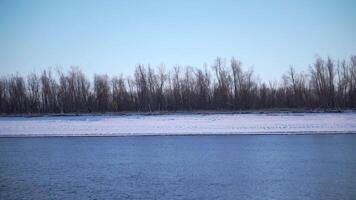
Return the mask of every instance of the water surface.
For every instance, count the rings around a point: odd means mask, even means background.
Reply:
[[[324,199],[356,199],[356,135],[341,134],[343,135],[245,135],[223,136],[148,136],[126,137],[54,137],[32,138],[0,138],[0,199],[282,199]]]

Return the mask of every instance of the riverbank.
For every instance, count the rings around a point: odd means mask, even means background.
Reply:
[[[302,108],[298,109],[282,108],[275,108],[271,109],[266,109],[244,110],[237,110],[233,111],[225,110],[204,110],[182,111],[154,111],[150,112],[132,111],[108,112],[92,112],[84,113],[86,112],[70,113],[32,113],[10,114],[0,114],[0,118],[3,117],[49,117],[72,116],[119,116],[142,115],[165,115],[188,114],[204,114],[208,115],[213,114],[257,114],[280,113],[346,113],[355,112],[356,114],[356,109],[308,109]]]
[[[153,114],[134,114],[134,113],[122,115],[82,115],[78,116],[70,115],[56,115],[36,117],[23,117],[19,116],[5,117],[0,117],[0,137],[53,136],[129,136],[152,135],[215,135],[238,134],[319,134],[342,133],[356,133],[356,112],[330,113],[276,112],[252,113],[181,113]]]

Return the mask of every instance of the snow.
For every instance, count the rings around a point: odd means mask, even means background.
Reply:
[[[0,137],[37,136],[118,136],[141,135],[190,135],[219,134],[312,134],[316,133],[320,134],[335,133],[356,133],[356,113],[282,113],[260,114],[177,114],[155,115],[137,115],[115,116],[76,116],[44,117],[0,117]]]

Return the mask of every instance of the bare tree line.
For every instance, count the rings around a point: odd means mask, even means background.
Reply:
[[[138,65],[135,70],[133,78],[120,76],[96,75],[91,82],[78,67],[72,67],[68,72],[45,70],[38,74],[33,73],[24,78],[16,74],[0,78],[0,113],[6,114],[19,113],[80,113],[103,112],[138,111],[169,111],[192,110],[236,110],[282,108],[304,108],[308,109],[323,108],[339,109],[356,107],[356,55],[347,60],[335,61],[330,58],[325,59],[318,57],[307,72],[298,72],[291,66],[278,82],[260,82],[253,70],[243,71],[241,62],[233,57],[229,62],[218,57],[210,68],[205,65],[202,69],[198,68],[176,66],[168,71],[163,65],[155,69],[149,66]]]

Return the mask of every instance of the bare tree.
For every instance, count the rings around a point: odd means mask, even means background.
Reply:
[[[29,111],[33,113],[37,113],[40,112],[40,81],[38,77],[34,72],[27,77],[28,93],[28,101]]]
[[[8,106],[9,108],[8,102],[7,85],[7,81],[5,77],[1,77],[0,80],[0,113],[7,113],[8,111]]]
[[[328,98],[328,106],[331,107],[335,107],[335,91],[334,80],[335,72],[334,67],[334,63],[329,56],[326,63],[327,75],[327,90],[328,90],[327,94]]]
[[[94,93],[96,105],[96,110],[100,112],[105,112],[109,111],[110,95],[110,90],[109,79],[107,75],[95,75],[94,78]]]
[[[350,79],[349,83],[350,87],[349,96],[350,96],[349,101],[350,102],[349,106],[351,107],[355,107],[356,105],[356,56],[352,56],[351,58],[350,65]]]
[[[205,65],[204,70],[204,71],[200,69],[196,69],[195,77],[196,83],[195,90],[197,93],[197,98],[196,103],[197,101],[197,105],[196,109],[209,109],[210,99],[210,84],[211,80],[210,79],[210,75],[207,70],[207,68]]]
[[[261,82],[255,75],[252,69],[244,71],[241,62],[237,59],[231,58],[230,67],[226,68],[225,60],[217,58],[212,66],[212,72],[205,65],[202,69],[188,66],[184,68],[177,66],[167,72],[163,65],[156,69],[142,65],[137,66],[133,78],[120,76],[109,79],[108,75],[95,75],[94,80],[90,81],[78,67],[73,67],[65,73],[57,69],[57,76],[53,76],[51,70],[44,70],[39,74],[31,73],[25,79],[17,74],[0,78],[0,113],[48,113],[129,111],[192,110],[221,109],[230,110],[276,108],[356,108],[356,56],[352,56],[349,61],[342,60],[336,63],[330,58],[325,59],[318,57],[310,68],[309,73],[299,72],[291,66],[279,82]]]
[[[57,102],[57,94],[58,86],[55,79],[52,77],[52,73],[50,68],[49,70],[44,70],[40,78],[41,86],[41,108],[42,112],[49,113],[57,112],[58,111]]]
[[[157,79],[157,90],[156,95],[157,109],[160,110],[166,110],[168,109],[167,104],[167,98],[165,98],[165,91],[163,91],[167,88],[165,88],[168,77],[168,76],[166,73],[166,71],[164,65],[162,65],[159,67],[159,71]]]
[[[112,97],[113,101],[112,104],[114,111],[119,111],[130,110],[130,99],[129,94],[126,87],[125,80],[122,75],[120,77],[116,77],[112,78],[111,83],[112,81]]]
[[[8,84],[9,98],[10,96],[9,100],[11,103],[11,111],[14,113],[22,113],[26,112],[26,91],[25,82],[23,78],[17,75],[16,75],[12,77],[11,77]]]
[[[239,102],[240,101],[239,96],[242,89],[243,76],[241,67],[242,63],[238,60],[234,58],[232,58],[231,61],[231,67],[233,75],[232,74],[233,79],[234,91],[234,109],[238,109],[240,107]]]
[[[231,77],[229,73],[226,69],[225,67],[225,63],[221,58],[217,58],[214,65],[213,64],[213,69],[215,73],[217,82],[214,87],[214,93],[216,106],[220,109],[227,109],[231,108],[230,95]]]

